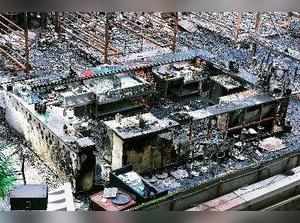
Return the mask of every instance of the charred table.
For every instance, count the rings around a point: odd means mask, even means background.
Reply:
[[[132,196],[124,192],[119,192],[116,198],[105,198],[104,195],[104,191],[102,191],[97,193],[90,196],[91,202],[91,208],[92,210],[101,211],[122,211],[134,206],[136,203]]]

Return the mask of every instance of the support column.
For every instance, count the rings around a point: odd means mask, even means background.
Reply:
[[[179,20],[178,16],[178,12],[175,12],[175,19],[174,30],[174,34],[172,47],[172,51],[175,52],[177,43],[178,26],[178,20]]]
[[[258,11],[256,15],[255,26],[255,35],[258,35],[259,34],[259,30],[261,22],[261,13],[259,12]],[[252,56],[254,57],[256,54],[257,48],[257,44],[255,41],[252,46]]]
[[[113,142],[112,159],[112,170],[118,169],[122,167],[123,165],[123,147],[124,143],[122,139],[114,133],[113,134]]]
[[[25,12],[24,17],[24,28],[25,44],[25,56],[26,60],[25,67],[25,72],[28,73],[29,73],[30,68],[29,59],[29,51],[28,34],[28,17],[27,12]]]
[[[261,13],[259,12],[258,11],[256,15],[255,28],[255,33],[258,34],[259,33],[259,29],[261,24]]]
[[[239,40],[238,39],[239,33],[240,33],[241,25],[242,17],[242,13],[239,13],[237,19],[236,30],[235,37],[235,41]]]
[[[59,35],[61,32],[60,21],[59,12],[55,12],[55,30]]]
[[[290,28],[293,15],[293,12],[288,12],[287,28],[289,29]]]
[[[108,63],[108,55],[109,39],[109,14],[110,13],[106,12],[105,17],[105,41],[104,56],[104,63]]]

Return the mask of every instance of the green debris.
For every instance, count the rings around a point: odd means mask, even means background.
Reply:
[[[13,185],[16,179],[15,178],[13,175],[13,169],[12,171],[11,165],[8,159],[4,157],[4,156],[0,151],[0,199],[6,198],[5,197],[8,192]]]

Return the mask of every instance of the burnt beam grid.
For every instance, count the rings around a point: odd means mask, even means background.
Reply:
[[[107,16],[101,17],[92,15],[89,13],[84,13],[76,12],[74,13],[64,13],[63,17],[59,21],[59,27],[61,31],[66,33],[75,39],[85,44],[89,47],[99,52],[103,57],[104,64],[109,62],[109,57],[114,56],[120,55],[122,53],[118,49],[114,48],[110,42],[109,31],[110,22]],[[95,23],[90,22],[95,20]]]
[[[253,49],[253,57],[256,53],[256,46],[260,46],[265,48],[271,51],[275,55],[284,55],[284,56],[297,61],[300,62],[300,58],[295,56],[290,53],[283,50],[278,47],[274,47],[271,43],[267,42],[262,32],[259,31],[262,25],[274,27],[277,35],[283,35],[283,32],[287,32],[287,29],[289,26],[290,19],[293,17],[300,19],[300,14],[295,12],[288,13],[286,23],[279,24],[275,22],[273,16],[266,16],[269,21],[264,18],[263,19],[264,13],[258,11],[253,17],[253,27],[250,28],[250,30],[246,30],[243,26],[243,17],[241,13],[236,14],[233,17],[232,23],[235,24],[235,28],[225,23],[226,19],[221,19],[217,18],[211,13],[195,13],[191,12],[190,14],[194,16],[200,23],[197,24],[205,28],[204,23],[211,24],[222,29],[227,33],[230,33],[227,37],[234,41],[238,41],[238,37],[242,34],[247,34],[247,40],[251,41],[254,46]],[[185,40],[185,45],[190,46],[188,47],[198,48],[197,45],[192,43],[192,41]],[[279,30],[281,27],[282,31]],[[216,29],[212,31],[217,31]]]
[[[259,30],[262,20],[262,13],[260,12],[253,14],[251,18],[250,18],[253,24],[252,26],[248,26],[243,23],[244,19],[244,14],[240,12],[224,12],[222,16],[213,13],[207,12],[196,13],[192,12],[190,13],[195,19],[196,23],[202,27],[210,29],[215,32],[222,32],[225,36],[233,41],[238,41],[240,35],[243,34],[258,33],[258,28]],[[265,25],[274,25],[274,23],[266,23],[265,21]],[[208,27],[206,26],[210,24],[214,26]],[[271,19],[273,18],[268,18]]]
[[[273,35],[282,34],[287,31],[288,24],[291,17],[292,17],[292,13],[286,14],[287,21],[282,23],[274,21],[274,17],[265,13],[260,12],[254,13],[251,17],[245,18],[245,15],[243,13],[235,12],[224,12],[222,15],[213,13],[205,12],[197,13],[191,12],[190,15],[194,16],[195,22],[202,27],[206,28],[215,32],[221,32],[226,35],[226,37],[236,42],[241,34],[246,35],[258,35],[260,27],[263,25],[269,27],[273,27],[276,31],[272,33],[260,33],[261,36],[268,36]],[[250,26],[243,22],[246,18],[246,20],[250,19],[252,21],[253,25]],[[281,31],[278,29],[282,29]],[[213,26],[209,25],[212,24]]]
[[[249,34],[248,38],[252,43],[255,47],[254,48],[253,56],[256,52],[256,46],[258,45],[267,49],[273,54],[276,55],[282,55],[293,60],[295,60],[300,63],[300,57],[294,55],[289,52],[284,50],[279,47],[274,46],[271,42],[266,41],[266,39],[260,34],[259,30],[262,25],[263,21],[261,17],[262,17],[262,13],[257,13],[255,27],[255,33]],[[300,19],[300,17],[298,13],[293,12],[289,12],[287,17],[287,21],[279,26],[275,24],[274,19],[270,16],[271,21],[272,25],[276,30],[277,34],[281,37],[284,33],[280,32],[279,27],[283,29],[287,32],[286,30],[288,29],[290,25],[291,19],[293,17]]]
[[[114,21],[114,25],[121,29],[128,31],[143,39],[141,41],[145,40],[159,47],[164,48],[170,48],[174,51],[176,47],[178,26],[178,14],[176,13],[171,17],[169,21],[165,20],[162,18],[152,13],[145,13],[142,15],[134,15],[131,13],[124,13],[122,18],[118,19]]]
[[[211,13],[207,12],[196,13],[194,12],[190,12],[189,15],[193,17],[193,21],[199,26],[212,31],[213,32],[218,32],[218,33],[222,30],[223,30],[222,35],[224,35],[232,41],[237,41],[238,36],[246,32],[246,31],[242,25],[242,14],[240,13],[236,13],[232,16],[231,25],[229,25],[224,21],[228,20],[228,18],[222,19],[218,18]],[[198,44],[195,43],[194,38],[192,35],[191,38],[181,38],[181,41],[183,41],[183,45],[187,46],[191,48],[200,48]],[[210,25],[212,24],[213,26]]]
[[[122,55],[126,55],[126,47],[129,46],[133,46],[128,42],[132,41],[131,37],[129,37],[125,35],[118,35],[115,31],[115,27],[114,20],[115,18],[114,13],[104,13],[100,14],[94,13],[84,13],[76,12],[75,14],[84,18],[85,22],[85,26],[91,26],[92,22],[90,21],[97,21],[102,26],[94,26],[93,28],[95,32],[99,35],[102,40],[104,60],[104,63],[108,63],[110,58],[110,62],[114,60],[116,56]],[[121,43],[120,42],[124,43],[124,47],[123,48]],[[108,52],[111,50],[115,51],[112,53]],[[127,30],[123,30],[128,33],[129,31]],[[120,44],[115,44],[117,42]],[[135,44],[139,44],[140,40],[138,43]],[[111,46],[114,44],[114,47]]]
[[[194,16],[196,20],[194,21],[199,21],[198,25],[203,26],[202,24],[207,23],[213,24],[216,28],[219,28],[229,34],[229,38],[230,36],[232,40],[234,40],[234,36],[237,34],[236,29],[235,30],[234,26],[228,26],[225,19],[223,20],[221,20],[217,18],[211,13],[206,12],[198,13],[191,12],[190,14]],[[236,24],[240,18],[241,21],[241,14],[239,13],[234,13],[232,24]],[[237,24],[237,26],[240,30],[239,29],[239,34],[244,32],[246,31],[242,28],[244,27],[239,27],[241,25]]]
[[[21,47],[17,49],[14,48],[12,44],[6,44],[0,45],[0,54],[1,54],[19,68],[19,69],[16,70],[23,70],[28,73],[30,69],[29,56],[30,49],[28,35],[28,27],[27,14],[25,11],[24,16],[24,29],[19,26],[12,21],[4,15],[0,13],[0,38],[3,38],[3,36],[7,35],[10,40],[12,40],[11,39],[10,35],[14,35],[17,39],[15,41],[18,45],[19,43]]]

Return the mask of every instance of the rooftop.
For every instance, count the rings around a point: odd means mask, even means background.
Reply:
[[[106,121],[105,124],[108,128],[114,131],[121,139],[125,140],[138,137],[161,132],[168,129],[179,125],[177,122],[167,118],[160,119],[154,116],[154,115],[150,113],[146,113],[141,115],[128,117],[121,120],[121,123],[115,120]],[[142,127],[140,124],[141,119],[144,123]]]

